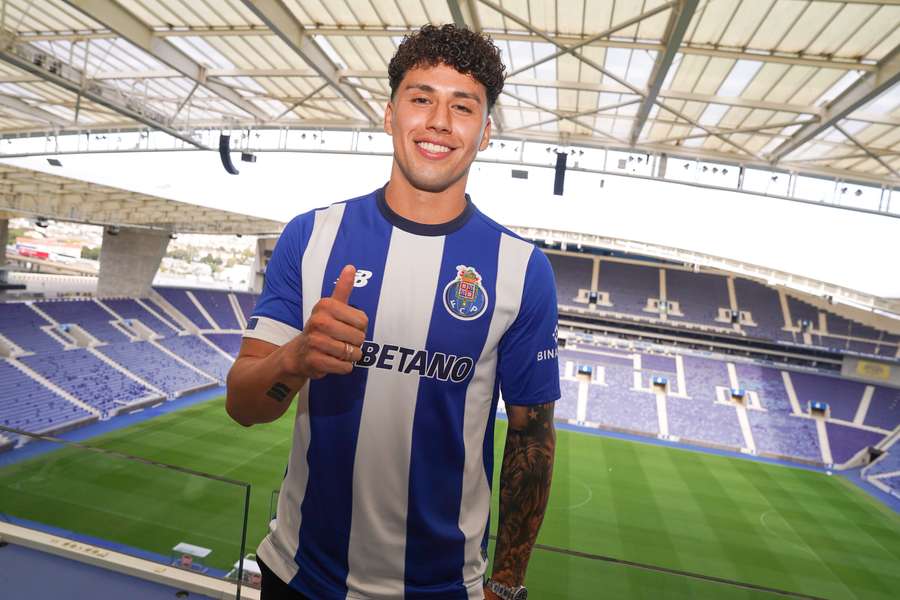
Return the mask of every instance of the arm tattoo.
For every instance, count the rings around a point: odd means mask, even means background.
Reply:
[[[553,424],[554,402],[528,408],[527,426],[522,430],[508,429],[500,477],[499,523],[493,570],[493,577],[508,585],[519,585],[523,583],[527,566],[546,508],[550,492],[555,446],[555,430]]]
[[[267,396],[279,402],[282,402],[290,396],[291,391],[288,386],[277,381],[266,393]]]

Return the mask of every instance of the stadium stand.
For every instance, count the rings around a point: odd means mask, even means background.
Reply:
[[[610,293],[610,300],[613,304],[612,311],[648,317],[654,314],[644,311],[649,298],[659,298],[659,273],[658,268],[642,265],[605,260],[601,260],[599,274],[599,289]]]
[[[174,336],[160,340],[160,344],[180,357],[191,363],[198,368],[212,376],[220,382],[224,382],[233,361],[228,360],[222,353],[213,348],[199,337],[195,335],[186,335],[182,336]]]
[[[633,377],[630,369],[614,366],[604,366],[606,387],[594,384],[589,386],[586,421],[597,423],[606,428],[655,435],[659,433],[659,427],[656,409],[656,399],[654,394],[632,390]]]
[[[859,407],[865,388],[865,384],[841,378],[818,375],[810,373],[792,372],[790,377],[802,411],[807,412],[808,402],[820,401],[825,402],[829,405],[831,418],[852,422]]]
[[[675,396],[667,396],[667,411],[670,435],[698,443],[737,450],[745,446],[735,407],[717,403],[716,387],[729,388],[727,367],[723,362],[695,356],[683,356],[688,399]]]
[[[580,289],[591,289],[593,262],[589,257],[582,257],[574,255],[564,255],[552,253],[546,253],[556,276],[558,303],[572,305],[579,294]]]
[[[64,300],[34,303],[37,307],[61,324],[74,323],[78,325],[97,340],[107,342],[121,342],[130,338],[110,323],[118,319],[92,300]]]
[[[18,429],[32,433],[47,433],[89,423],[97,420],[96,416],[64,398],[49,388],[45,387],[5,360],[0,360],[0,423],[7,427]]]
[[[201,329],[209,329],[215,327],[203,315],[187,294],[187,289],[159,287],[154,288],[161,296],[184,316]]]
[[[815,421],[809,418],[774,412],[766,412],[755,410],[748,410],[747,414],[752,431],[757,453],[771,456],[792,458],[797,460],[818,463],[822,462]]]
[[[77,348],[72,350],[49,352],[21,357],[19,360],[39,374],[83,402],[100,410],[103,417],[113,416],[124,406],[136,403],[155,396],[153,392],[103,361],[86,349]],[[123,342],[124,346],[131,342]]]
[[[755,327],[746,326],[745,330],[750,336],[775,340],[784,339],[793,340],[793,335],[783,331],[784,321],[782,315],[777,291],[757,282],[741,278],[734,278],[734,286],[739,310],[749,312],[756,325]]]
[[[738,384],[738,388],[757,392],[762,406],[766,411],[787,414],[792,412],[791,403],[780,373],[777,369],[756,365],[737,363],[735,369]]]
[[[815,330],[819,330],[819,312],[817,308],[807,303],[797,299],[789,295],[786,295],[789,310],[791,317],[791,324],[799,328],[802,321],[808,321],[811,325],[811,329]]]
[[[124,298],[120,299],[103,299],[101,303],[107,306],[117,314],[124,319],[136,319],[154,331],[156,334],[164,336],[170,335],[178,331],[174,326],[160,319],[135,300],[130,298]]]
[[[668,300],[678,302],[683,318],[673,315],[669,317],[689,322],[700,324],[721,326],[723,324],[716,321],[719,308],[730,308],[730,303],[726,277],[714,274],[698,273],[675,269],[666,269],[666,295]]]
[[[211,386],[215,383],[212,377],[201,374],[159,349],[150,342],[140,341],[109,344],[98,348],[98,351],[124,367],[142,379],[166,393],[170,397],[175,397],[188,392]]]
[[[241,328],[229,301],[227,292],[211,290],[192,290],[192,293],[196,299],[213,319],[220,329],[226,329],[237,330]]]
[[[233,292],[233,293],[241,309],[245,321],[248,320],[251,316],[257,300],[258,296],[254,294],[243,292]]]
[[[560,380],[561,397],[555,407],[554,417],[557,419],[570,420],[572,421],[577,420],[577,411],[579,382],[570,380]]]
[[[866,470],[867,476],[883,475],[889,473],[894,473],[900,471],[900,447],[896,443]]]
[[[867,385],[809,369],[787,371],[781,366],[674,347],[650,351],[632,341],[622,346],[610,340],[595,345],[581,344],[559,349],[562,397],[555,408],[557,419],[574,422],[579,420],[579,390],[583,385],[587,399],[583,418],[589,425],[653,437],[661,434],[656,391],[665,391],[664,432],[683,443],[745,451],[751,440],[741,428],[741,411],[745,411],[757,453],[806,462],[823,462],[815,418],[808,416],[810,401],[827,401],[830,410],[825,429],[834,464],[842,464],[883,439],[900,421],[900,390],[874,385],[868,410],[860,411]],[[238,330],[241,322],[234,310],[238,307],[246,319],[257,299],[252,293],[197,290],[161,287],[155,290],[166,300],[164,307],[148,299],[123,298],[41,302],[34,309],[24,303],[5,304],[0,314],[0,333],[33,355],[21,357],[22,363],[108,418],[124,407],[160,396],[97,357],[94,351],[170,398],[223,381],[241,345],[241,334],[216,330]],[[679,303],[683,316],[668,320],[699,325],[723,325],[717,319],[720,308],[730,308],[728,276],[666,268],[666,297]],[[659,321],[656,313],[644,311],[649,299],[660,297],[659,266],[601,259],[600,286],[615,304],[609,312],[624,312]],[[795,340],[794,334],[783,330],[784,318],[779,292],[754,281],[733,278],[739,309],[749,312],[757,327],[746,327],[752,337]],[[853,321],[826,312],[819,344],[865,344],[895,352],[899,336],[861,326]],[[53,392],[17,369],[28,404],[68,408],[70,415],[41,411],[52,429],[92,416],[62,397],[59,404]],[[559,276],[560,303],[574,301],[580,290],[589,289],[593,259],[551,254],[550,259]],[[78,325],[102,342],[92,349],[63,350],[60,342],[40,329],[52,325],[40,312],[55,320]],[[118,319],[139,321],[156,334],[154,341],[131,341],[110,323]],[[810,320],[818,332],[820,309],[785,294],[791,321]],[[730,367],[739,387],[758,395],[759,404],[732,405]],[[13,387],[2,387],[2,407],[12,406]],[[650,389],[653,377],[665,376],[668,387]],[[573,378],[582,365],[590,368],[592,375]],[[785,377],[796,395],[797,409],[793,408]]]
[[[880,428],[884,430],[891,431],[900,424],[900,389],[889,388],[876,385],[871,400],[864,422],[867,425]]]
[[[57,340],[40,329],[51,324],[25,303],[5,303],[0,314],[0,333],[22,349],[30,352],[53,351],[62,349],[61,343]]]
[[[884,438],[883,434],[847,425],[830,422],[825,422],[832,456],[834,464],[842,464],[854,457],[860,450],[875,445]]]
[[[241,344],[242,338],[242,334],[216,333],[205,333],[202,335],[227,353],[234,357],[237,357]]]

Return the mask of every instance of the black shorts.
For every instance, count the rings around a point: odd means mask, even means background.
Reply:
[[[307,597],[292,588],[284,582],[262,562],[258,555],[256,560],[261,571],[261,600],[309,600]]]

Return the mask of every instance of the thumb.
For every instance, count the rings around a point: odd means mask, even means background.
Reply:
[[[348,303],[353,288],[356,272],[354,265],[346,265],[342,270],[337,281],[331,297],[336,300],[344,304]]]

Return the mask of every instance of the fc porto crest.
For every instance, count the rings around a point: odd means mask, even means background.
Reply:
[[[444,287],[443,298],[444,306],[453,317],[462,320],[471,320],[481,317],[488,305],[488,297],[482,283],[482,278],[475,268],[459,264],[456,268],[458,276]]]

